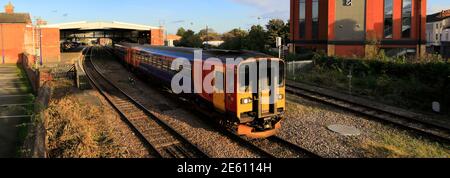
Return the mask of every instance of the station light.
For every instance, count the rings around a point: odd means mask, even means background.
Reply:
[[[279,101],[280,100],[284,99],[284,95],[283,94],[279,94],[278,97]]]

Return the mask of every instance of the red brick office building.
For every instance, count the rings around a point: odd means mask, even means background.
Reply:
[[[414,53],[419,55],[425,53],[426,37],[426,0],[291,0],[291,40],[295,51],[299,52],[303,50],[325,51],[328,55],[347,56],[365,56],[369,50],[376,46],[380,49],[385,50],[386,54],[397,55],[395,54]]]
[[[14,6],[10,3],[5,6],[5,12],[0,13],[0,64],[10,64],[19,63],[24,58],[36,60],[41,52],[43,61],[43,63],[50,62],[57,62],[60,58],[60,54],[59,29],[55,28],[41,28],[32,24],[32,21],[29,13],[18,13],[14,12]],[[43,23],[43,21],[39,21],[39,23]]]

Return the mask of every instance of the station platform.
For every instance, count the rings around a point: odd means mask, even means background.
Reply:
[[[27,128],[22,126],[26,123],[28,123],[32,115],[34,98],[32,91],[27,79],[22,74],[21,69],[14,65],[0,65],[0,158],[7,158],[16,157],[21,138],[20,137],[20,131]]]

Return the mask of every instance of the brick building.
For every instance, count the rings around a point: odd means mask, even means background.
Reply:
[[[427,46],[430,53],[439,53],[443,56],[449,59],[450,55],[450,8],[449,10],[445,10],[438,13],[432,14],[427,16]]]
[[[0,13],[0,45],[1,59],[0,64],[5,64],[18,63],[21,59],[25,57],[29,59],[40,59],[40,54],[42,54],[43,62],[54,61],[58,61],[60,58],[59,29],[55,28],[41,28],[38,26],[33,25],[30,14],[26,13],[18,13],[14,12],[14,6],[10,3],[5,6],[5,12]]]
[[[347,56],[365,56],[372,49],[384,49],[387,55],[397,55],[409,53],[422,54],[425,52],[426,36],[426,0],[291,0],[291,38],[294,49],[298,52],[304,50],[325,51],[328,55]],[[379,48],[372,48],[375,46]]]

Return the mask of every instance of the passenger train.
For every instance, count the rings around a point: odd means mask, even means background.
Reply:
[[[206,106],[223,117],[219,118],[219,122],[227,128],[238,135],[245,136],[249,138],[266,138],[274,135],[281,129],[281,125],[286,109],[285,98],[285,64],[283,60],[260,53],[249,51],[202,50],[202,60],[194,60],[194,51],[200,49],[143,45],[128,43],[120,43],[113,46],[115,55],[128,67],[136,73],[145,77],[156,79],[166,86],[171,87],[173,77],[183,69],[172,69],[172,62],[176,59],[181,57],[190,61],[191,66],[194,66],[194,61],[200,61],[204,66],[210,56],[222,60],[224,64],[219,67],[213,67],[212,70],[205,70],[201,67],[203,82],[211,72],[217,72],[225,76],[230,75],[228,71],[233,71],[234,81],[234,92],[216,90],[210,94],[204,91],[190,94],[184,94],[196,105]],[[263,102],[262,98],[271,95],[271,90],[266,87],[261,87],[263,82],[271,82],[271,69],[262,69],[258,66],[258,70],[267,70],[267,76],[259,76],[259,74],[254,74],[258,77],[250,77],[250,69],[244,64],[251,62],[259,62],[264,59],[273,61],[279,64],[279,76],[274,86],[277,88],[279,94],[270,102]],[[237,64],[225,64],[226,58],[239,58],[245,59]],[[189,69],[193,77],[195,72],[195,66]],[[257,84],[258,90],[253,90],[250,85]],[[193,87],[195,84],[195,77],[190,78]],[[231,85],[224,80],[223,86]],[[245,66],[245,70],[237,70]],[[250,81],[255,78],[259,81]],[[217,82],[214,78],[213,82]]]

